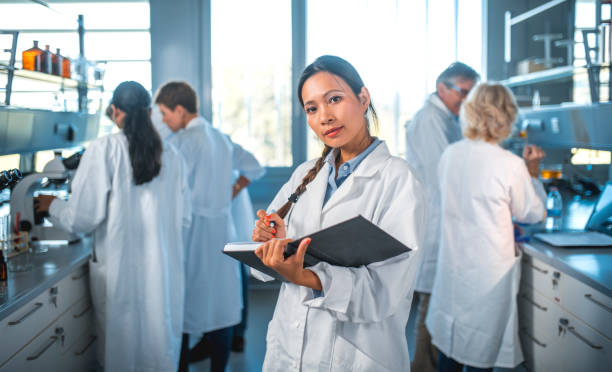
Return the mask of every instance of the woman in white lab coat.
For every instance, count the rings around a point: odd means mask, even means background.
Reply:
[[[520,276],[520,253],[515,248],[512,222],[535,223],[545,219],[544,190],[537,177],[539,161],[545,154],[535,146],[526,146],[523,159],[500,147],[498,143],[509,135],[517,113],[517,107],[510,91],[499,84],[481,84],[469,96],[462,109],[463,120],[467,125],[464,134],[467,138],[449,146],[442,155],[438,168],[441,192],[441,241],[438,264],[426,324],[432,336],[432,341],[440,350],[438,371],[460,371],[463,364],[470,370],[489,369],[493,367],[515,368],[523,359],[519,341],[516,299]]]
[[[71,232],[93,233],[94,239],[90,271],[92,298],[95,311],[98,352],[98,361],[106,371],[177,371],[183,321],[184,283],[184,262],[182,228],[189,223],[190,214],[189,193],[184,162],[181,156],[171,147],[163,145],[153,127],[150,118],[151,99],[147,91],[137,82],[122,82],[115,91],[111,103],[113,120],[122,131],[92,141],[83,155],[72,184],[72,195],[68,201],[45,198],[38,201],[40,211],[48,209],[52,222]]]
[[[253,234],[254,241],[266,242],[255,251],[262,261],[287,279],[282,285],[273,318],[268,327],[264,371],[408,371],[410,362],[405,334],[405,327],[410,310],[415,276],[419,261],[420,224],[424,216],[422,189],[406,161],[391,155],[385,143],[370,135],[368,114],[377,119],[367,90],[355,68],[344,60],[333,56],[322,56],[306,68],[299,81],[297,93],[310,127],[325,144],[322,156],[299,166],[271,203],[268,214],[261,210]],[[361,214],[413,250],[382,262],[355,268],[339,267],[322,262],[307,269],[302,269],[304,253],[311,240],[303,239],[297,254],[283,260],[282,251],[291,238],[297,238],[344,221]],[[276,222],[274,228],[269,225],[270,221]]]

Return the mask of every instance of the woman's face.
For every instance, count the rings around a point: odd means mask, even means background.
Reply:
[[[370,101],[368,90],[363,86],[359,96],[355,96],[349,85],[341,78],[328,72],[319,72],[307,79],[302,88],[302,94],[308,125],[325,144],[334,148],[349,146],[361,142],[368,134],[365,115]]]

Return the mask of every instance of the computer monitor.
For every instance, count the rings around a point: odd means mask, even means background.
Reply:
[[[586,225],[585,230],[602,232],[612,236],[612,183],[608,182],[604,187],[596,204]]]

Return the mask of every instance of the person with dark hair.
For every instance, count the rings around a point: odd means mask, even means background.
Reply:
[[[156,94],[155,102],[159,107],[163,121],[173,133],[167,140],[183,154],[187,163],[189,185],[192,191],[192,226],[186,233],[186,290],[183,341],[179,371],[187,371],[188,363],[211,357],[211,371],[224,371],[229,358],[233,334],[233,326],[241,322],[242,298],[240,268],[239,263],[222,253],[225,244],[235,240],[236,231],[231,213],[232,199],[254,179],[261,177],[263,170],[253,156],[208,123],[197,111],[197,94],[186,82],[172,81],[163,85]],[[204,335],[193,349],[189,351],[189,335]],[[240,174],[234,182],[233,170]]]
[[[111,103],[112,119],[121,130],[117,133],[99,138],[90,143],[81,160],[72,183],[72,193],[68,201],[40,195],[37,200],[37,209],[42,212],[47,211],[53,224],[74,233],[93,233],[93,250],[90,265],[90,282],[98,340],[97,360],[105,371],[176,371],[180,350],[183,321],[184,291],[184,257],[182,229],[190,224],[191,208],[186,166],[180,154],[170,146],[164,146],[150,120],[151,97],[143,86],[130,80],[120,84],[114,92]]]
[[[423,106],[406,126],[406,159],[410,163],[425,186],[425,194],[427,205],[427,213],[423,246],[423,256],[418,275],[415,290],[418,303],[418,314],[415,355],[411,368],[416,371],[431,372],[436,370],[437,366],[438,353],[425,326],[425,321],[436,268],[439,241],[440,221],[440,200],[437,167],[441,154],[448,145],[462,139],[461,128],[458,118],[460,108],[467,95],[480,77],[471,67],[459,62],[455,62],[442,72],[436,80],[436,92],[431,94]]]
[[[282,284],[275,310],[268,329],[264,371],[314,370],[349,371],[408,371],[410,361],[405,333],[405,328],[411,304],[414,280],[419,261],[421,224],[423,217],[422,188],[406,161],[391,155],[385,143],[370,134],[370,119],[375,125],[378,120],[367,89],[354,67],[342,58],[322,55],[304,70],[298,84],[297,95],[306,114],[308,125],[325,145],[322,157],[301,164],[273,200],[266,212],[260,209],[252,236],[253,240],[264,243],[254,252],[267,265],[288,280]],[[303,269],[304,254],[311,240],[307,238],[302,241],[296,254],[284,260],[283,251],[292,238],[298,238],[352,218],[360,214],[413,250],[390,259],[362,267],[340,267],[323,262]]]

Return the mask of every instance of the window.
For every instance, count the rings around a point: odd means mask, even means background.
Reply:
[[[264,0],[255,2],[248,0],[231,1],[217,0],[211,2],[211,44],[213,125],[231,136],[232,140],[254,154],[264,165],[280,167],[293,165],[291,146],[291,102],[292,98],[291,77],[291,1]]]
[[[337,55],[349,61],[357,69],[370,93],[381,123],[377,135],[386,142],[392,154],[405,156],[405,124],[422,105],[428,94],[434,91],[436,78],[447,66],[458,59],[479,71],[481,64],[481,0],[398,1],[394,0],[337,0],[332,2],[323,0],[309,0],[308,4],[307,27],[307,64],[323,54]],[[309,130],[308,143],[308,159],[320,156],[322,145],[313,133]]]
[[[51,9],[45,7],[34,2],[14,1],[5,1],[0,4],[0,25],[5,29],[20,31],[17,49],[16,66],[21,68],[21,52],[32,47],[34,39],[39,41],[39,48],[44,49],[47,44],[54,53],[58,47],[61,54],[71,59],[73,69],[79,54],[79,45],[77,29],[77,18],[80,13],[84,16],[85,36],[84,52],[86,58],[105,70],[103,82],[105,89],[103,93],[93,91],[87,95],[89,99],[98,103],[94,110],[104,109],[115,87],[124,80],[135,80],[142,84],[146,89],[151,90],[150,41],[150,27],[149,2],[144,0],[124,1],[60,1],[46,0]],[[76,91],[67,91],[54,94],[51,87],[39,82],[23,81],[14,80],[11,104],[30,108],[61,109],[76,110]],[[101,135],[111,131],[115,126],[101,114]],[[67,105],[63,104],[64,99],[68,101]]]

